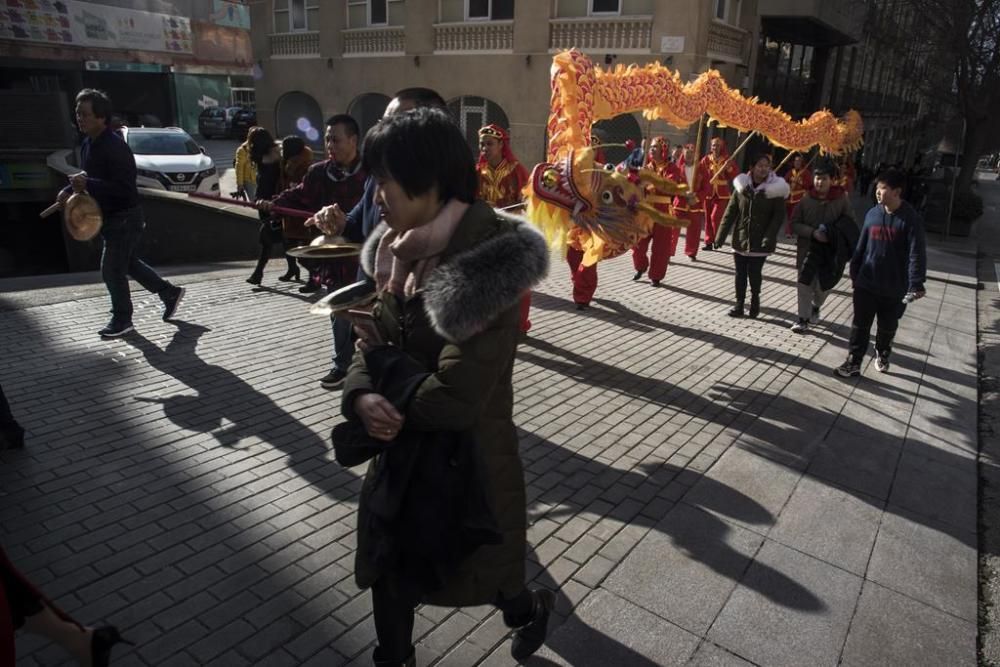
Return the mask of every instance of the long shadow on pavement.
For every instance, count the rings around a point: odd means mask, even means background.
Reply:
[[[163,398],[136,398],[141,401],[163,403],[166,417],[181,428],[213,434],[224,447],[236,447],[242,438],[256,436],[287,454],[289,467],[304,479],[335,500],[353,500],[355,495],[351,483],[329,486],[330,476],[324,466],[317,466],[316,461],[324,459],[331,450],[325,441],[279,406],[268,396],[257,390],[230,370],[201,360],[196,351],[199,338],[211,329],[200,325],[176,322],[177,330],[164,350],[140,334],[128,336],[124,340],[141,352],[148,363],[155,369],[180,381],[195,391],[198,395],[179,394]],[[330,460],[328,465],[337,467],[353,479],[357,477]],[[232,423],[230,427],[221,428],[224,418]],[[343,481],[344,475],[338,475],[338,481]]]

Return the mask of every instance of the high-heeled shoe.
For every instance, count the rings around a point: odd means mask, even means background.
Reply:
[[[297,271],[290,271],[278,277],[278,280],[282,282],[300,282],[300,273]]]
[[[254,271],[249,278],[247,278],[246,282],[252,285],[261,285],[263,276],[262,272]]]
[[[114,626],[103,626],[94,630],[91,637],[91,659],[93,667],[108,667],[110,660],[111,652],[114,646],[119,643],[134,646],[134,643],[122,637],[118,629]]]

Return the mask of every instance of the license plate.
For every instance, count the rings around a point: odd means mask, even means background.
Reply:
[[[196,190],[197,186],[193,184],[185,184],[183,185],[171,185],[170,188],[171,191],[180,192],[191,192]]]

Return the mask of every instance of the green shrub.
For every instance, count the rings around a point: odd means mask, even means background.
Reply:
[[[971,222],[981,217],[984,211],[983,200],[979,195],[973,192],[956,192],[953,205],[953,219],[962,220]]]

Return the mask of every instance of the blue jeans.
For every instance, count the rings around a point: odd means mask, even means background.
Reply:
[[[158,275],[155,270],[137,257],[136,252],[145,224],[141,207],[137,206],[133,208],[107,215],[101,230],[101,235],[104,241],[101,263],[102,277],[110,294],[112,318],[117,322],[131,322],[133,310],[128,279],[130,276],[146,289],[162,297],[173,286]]]
[[[347,318],[337,317],[331,314],[331,321],[333,332],[333,369],[342,371],[346,373],[352,361],[354,350],[354,336],[352,324]]]

